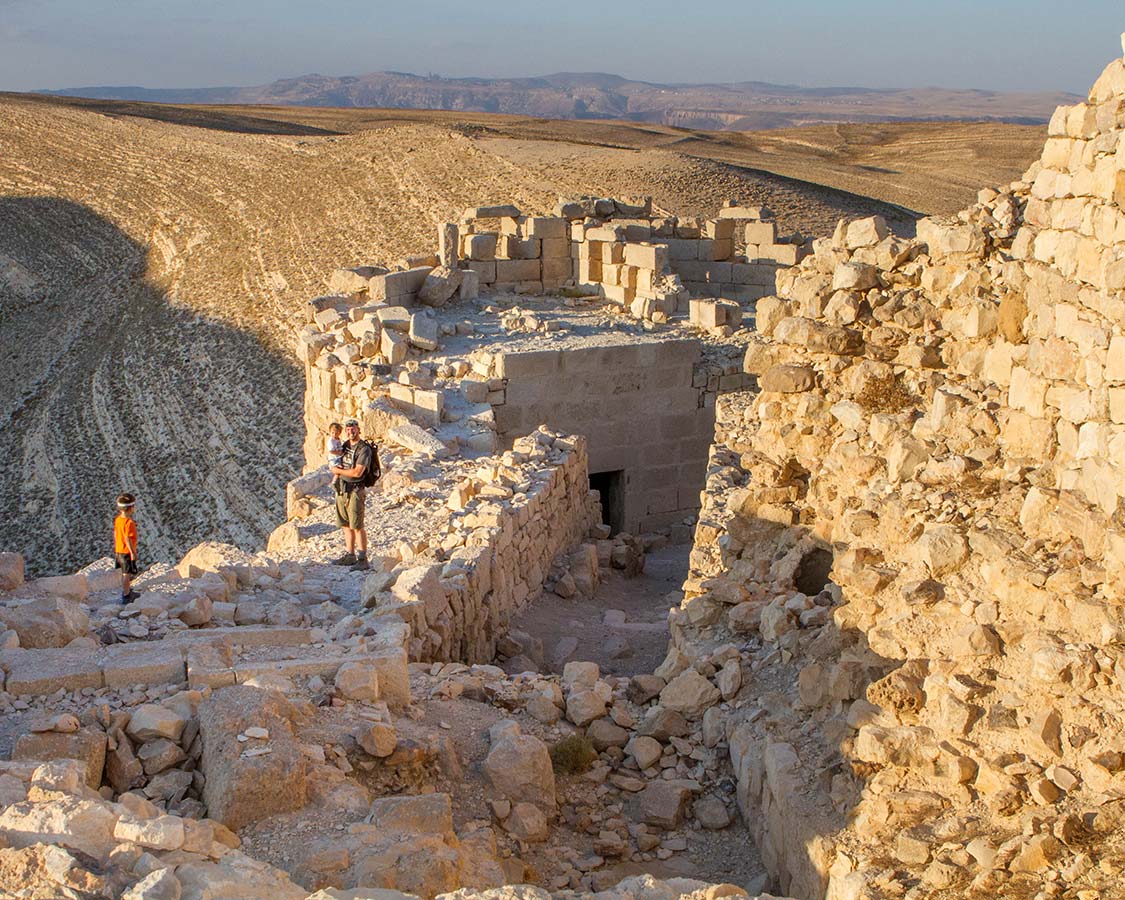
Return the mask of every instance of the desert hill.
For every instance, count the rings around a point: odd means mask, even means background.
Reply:
[[[906,120],[988,120],[1021,124],[1044,124],[1056,105],[1076,102],[1077,97],[1061,92],[1008,92],[935,88],[878,89],[849,87],[803,87],[752,81],[732,83],[652,83],[604,73],[560,73],[528,78],[447,78],[399,72],[376,72],[358,76],[307,75],[250,87],[155,89],[132,86],[80,87],[48,92],[55,95],[182,104],[272,104],[320,107],[365,107],[482,112],[568,119],[616,119],[713,130],[748,130],[843,122],[864,123]]]
[[[0,546],[23,551],[40,572],[69,570],[105,553],[113,495],[126,487],[140,492],[143,553],[148,560],[170,558],[206,536],[253,546],[283,515],[283,485],[300,467],[302,377],[290,351],[290,332],[306,298],[320,292],[331,267],[391,259],[432,246],[434,227],[469,205],[501,199],[544,213],[561,194],[652,194],[660,208],[683,214],[710,212],[730,196],[771,206],[785,230],[829,231],[837,218],[879,212],[907,232],[916,213],[965,203],[965,185],[1010,180],[1037,153],[1041,129],[994,125],[943,127],[944,135],[896,125],[865,147],[861,129],[747,135],[717,135],[657,126],[370,110],[183,107],[1,95],[0,105],[0,347],[7,362],[0,379]],[[870,171],[875,165],[886,153],[895,156],[895,175]],[[1002,150],[993,161],[980,147],[987,132]]]

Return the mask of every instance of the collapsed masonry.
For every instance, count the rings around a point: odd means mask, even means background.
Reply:
[[[800,898],[976,897],[1119,897],[1125,895],[1125,764],[1121,744],[1125,666],[1125,195],[1125,66],[1119,58],[1108,66],[1083,103],[1055,111],[1042,157],[1017,183],[981,193],[977,204],[954,218],[920,221],[916,241],[897,240],[875,219],[843,224],[796,267],[778,274],[777,297],[758,301],[756,322],[763,338],[747,349],[746,370],[758,376],[761,393],[720,397],[716,437],[685,600],[673,626],[676,645],[689,660],[726,641],[742,642],[757,690],[753,704],[726,720],[741,807],[781,888]]]

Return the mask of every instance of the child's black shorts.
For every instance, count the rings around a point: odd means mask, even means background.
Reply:
[[[123,569],[129,576],[136,575],[138,571],[136,561],[127,554],[115,553],[115,569]]]

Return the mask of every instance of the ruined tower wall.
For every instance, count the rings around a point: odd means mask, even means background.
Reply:
[[[1084,103],[1055,112],[1043,156],[1019,182],[991,192],[956,218],[923,220],[915,242],[898,241],[875,219],[843,225],[796,268],[779,273],[776,297],[758,302],[757,321],[764,339],[747,353],[746,368],[760,378],[760,394],[723,396],[685,599],[673,625],[677,645],[691,657],[727,639],[746,642],[761,691],[750,707],[731,712],[726,724],[741,805],[766,861],[784,890],[800,898],[890,897],[910,886],[1014,895],[1058,877],[1071,886],[1100,885],[1099,858],[1110,859],[1124,777],[1114,745],[1125,721],[1119,701],[1125,676],[1125,519],[1125,64],[1110,63]],[[832,582],[814,576],[827,557]],[[1083,843],[1092,832],[1104,836],[1096,850]]]

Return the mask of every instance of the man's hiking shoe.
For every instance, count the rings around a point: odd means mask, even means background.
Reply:
[[[365,558],[359,558],[351,567],[353,571],[367,571],[370,567],[369,561]]]
[[[353,566],[356,564],[357,560],[354,554],[349,552],[331,562],[332,565],[343,566]]]
[[[122,594],[121,602],[123,605],[131,602],[139,598],[139,594],[132,590],[126,594]]]

